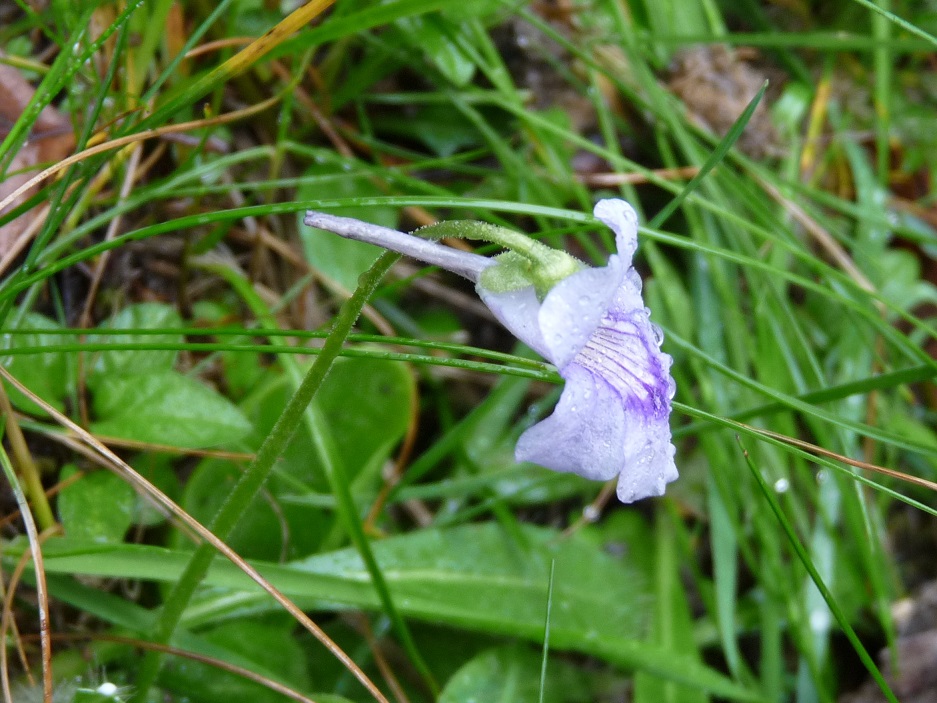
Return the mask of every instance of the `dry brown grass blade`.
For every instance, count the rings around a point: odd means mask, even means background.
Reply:
[[[145,130],[141,132],[101,143],[74,154],[47,168],[20,186],[0,201],[0,212],[31,188],[39,184],[42,180],[92,156],[145,140],[161,137],[168,134],[184,132],[227,123],[242,119],[270,108],[280,100],[280,96],[276,95],[253,106],[205,119],[197,120]]]
[[[876,293],[876,288],[864,273],[859,269],[845,250],[826,229],[825,229],[802,208],[790,199],[784,196],[778,188],[764,179],[758,179],[761,185],[788,213],[795,221],[804,228],[838,265],[864,290],[872,293]],[[880,302],[877,306],[882,309]]]
[[[738,423],[739,427],[744,427],[756,434],[766,436],[817,455],[833,459],[842,463],[864,470],[884,475],[937,492],[937,483],[929,480],[867,462],[853,459],[802,440],[797,439],[786,435],[755,427],[742,423]]]
[[[19,582],[27,565],[32,560],[36,577],[36,593],[38,603],[43,680],[43,703],[52,703],[53,685],[51,663],[52,659],[48,602],[41,546],[48,538],[57,532],[57,527],[37,534],[28,506],[22,498],[22,492],[13,487],[28,535],[30,545],[20,558],[11,576],[3,602],[2,615],[0,615],[0,641],[7,642],[8,631],[13,628],[12,605]],[[9,678],[7,655],[8,647],[4,646],[0,650],[0,677],[5,703],[14,703]]]
[[[641,173],[583,173],[577,175],[577,180],[586,185],[597,187],[611,187],[629,184],[644,184],[652,181],[648,175]],[[696,176],[699,172],[699,167],[695,166],[660,169],[650,171],[657,177],[666,180],[688,180]]]
[[[57,422],[68,429],[75,437],[114,467],[117,473],[144,497],[179,520],[201,538],[210,544],[271,596],[342,663],[379,703],[389,703],[386,697],[348,655],[317,625],[301,610],[225,543],[120,458],[88,432],[30,391],[0,365],[0,375],[42,408]]]
[[[215,83],[217,75],[229,78],[242,72],[281,43],[292,34],[298,31],[314,19],[335,2],[335,0],[314,0],[297,9],[238,53],[213,70],[206,78],[205,83]]]

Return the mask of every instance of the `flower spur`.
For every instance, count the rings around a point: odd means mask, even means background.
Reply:
[[[594,216],[615,231],[618,253],[610,257],[606,267],[588,268],[565,253],[553,250],[525,236],[481,223],[441,223],[440,232],[490,241],[507,247],[510,251],[492,259],[451,248],[436,242],[347,218],[309,211],[304,224],[357,240],[375,244],[456,273],[473,282],[481,299],[506,328],[556,367],[566,384],[553,414],[526,430],[517,441],[515,459],[597,480],[608,480],[618,476],[617,493],[622,503],[663,494],[666,484],[677,478],[669,420],[675,386],[670,374],[671,357],[659,350],[664,335],[651,321],[641,295],[641,279],[630,263],[637,247],[637,213],[623,200],[606,199],[595,205]]]

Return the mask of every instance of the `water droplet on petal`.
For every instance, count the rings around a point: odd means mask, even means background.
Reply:
[[[651,328],[654,340],[658,347],[660,347],[664,339],[664,335],[662,330],[659,326],[654,323],[650,323]]]

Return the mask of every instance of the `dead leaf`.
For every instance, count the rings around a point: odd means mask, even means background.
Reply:
[[[767,76],[746,59],[751,58],[750,52],[717,44],[691,47],[678,53],[673,62],[669,84],[670,90],[685,103],[692,119],[703,128],[720,137],[726,134],[765,82]],[[773,127],[764,99],[756,108],[738,142],[739,149],[756,158],[771,154],[777,150],[778,135]]]
[[[8,176],[0,182],[0,201],[23,184],[38,170],[38,165],[58,161],[71,153],[75,145],[75,138],[70,120],[52,106],[47,106],[40,114],[28,138],[13,158],[7,170]],[[35,90],[17,69],[0,63],[0,139],[7,135],[34,95]],[[27,212],[8,223],[0,227],[0,259],[13,248],[19,235],[25,231],[31,222],[31,213]],[[25,192],[6,208],[0,214],[13,210],[31,197],[38,190],[38,186]]]

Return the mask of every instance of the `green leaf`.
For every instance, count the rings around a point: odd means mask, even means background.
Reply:
[[[449,680],[438,699],[439,703],[463,703],[467,701],[477,701],[513,703],[536,703],[540,702],[541,653],[535,652],[524,646],[513,645],[489,650],[480,654],[468,662]],[[597,700],[596,692],[591,689],[589,676],[583,671],[560,660],[548,662],[547,674],[542,701],[546,703],[574,703]]]
[[[551,627],[552,650],[572,650],[595,656],[617,665],[642,670],[722,696],[740,700],[761,700],[760,695],[674,649],[645,640],[643,620],[650,595],[630,565],[605,553],[602,545],[578,534],[566,539],[556,530],[521,525],[509,534],[496,524],[470,524],[446,530],[429,529],[376,542],[373,550],[402,614],[435,623],[542,642],[550,560],[557,560]],[[354,549],[318,555],[290,565],[258,564],[261,571],[277,588],[306,608],[357,606],[374,609],[380,603],[369,582],[368,572]],[[96,575],[175,581],[188,561],[188,553],[138,545],[89,548],[88,544],[62,538],[45,543],[46,572]],[[187,620],[188,626],[213,622],[214,618],[230,616],[232,609],[254,612],[278,607],[232,564],[218,561],[206,577],[205,585],[243,591],[234,600],[229,592],[217,595],[214,609],[210,598],[204,598]],[[26,547],[26,540],[8,545],[5,555],[12,560]]]
[[[377,470],[403,436],[408,426],[415,403],[415,390],[413,378],[407,366],[401,363],[339,359],[333,366],[327,379],[314,400],[328,419],[333,440],[338,448],[347,473],[351,478],[369,470]]]
[[[449,157],[463,149],[479,145],[482,140],[476,127],[460,112],[449,105],[430,104],[414,106],[405,113],[400,112],[379,114],[374,117],[375,129],[383,135],[391,135],[419,141],[438,156]]]
[[[174,468],[173,463],[176,457],[165,453],[145,452],[134,457],[133,468],[151,483],[175,501],[180,493],[180,479]],[[152,502],[137,494],[133,517],[133,524],[145,527],[152,527],[163,524],[166,520],[166,515],[164,511],[154,506]]]
[[[670,517],[667,513],[658,512],[654,559],[655,577],[654,621],[651,630],[651,639],[690,660],[699,662],[700,658],[693,636],[693,622],[684,586],[680,578],[674,530],[670,523]],[[675,703],[706,703],[706,696],[696,687],[680,685],[654,674],[639,672],[635,677],[633,700],[637,703],[655,703],[666,700]]]
[[[96,689],[83,688],[79,688],[75,690],[71,703],[114,703],[121,700],[121,697],[107,695]]]
[[[136,497],[134,490],[119,477],[107,471],[96,471],[86,474],[60,491],[57,501],[59,518],[67,535],[76,539],[102,543],[120,543],[131,524]],[[77,468],[71,464],[64,466],[60,474],[60,480],[64,481],[77,473]]]
[[[128,306],[97,327],[101,334],[87,336],[88,343],[110,343],[119,342],[143,344],[175,344],[184,342],[182,335],[175,334],[155,335],[121,335],[117,337],[106,335],[107,329],[144,329],[177,328],[182,326],[182,319],[174,308],[160,303],[140,303]],[[174,367],[178,351],[161,349],[144,351],[134,350],[113,350],[100,352],[92,357],[91,367],[93,372],[88,383],[93,387],[97,379],[109,374],[148,374],[162,370],[168,371]]]
[[[382,251],[379,247],[346,239],[322,230],[305,226],[303,222],[304,212],[298,212],[297,216],[306,258],[312,266],[333,279],[347,290],[352,291],[356,288],[358,277],[372,265]],[[343,169],[340,163],[315,164],[305,172],[303,181],[297,190],[297,198],[301,200],[315,199],[326,200],[349,198],[382,196],[387,194],[367,175],[350,173]],[[398,209],[390,207],[350,207],[346,208],[323,208],[324,211],[369,222],[394,229],[398,221]]]
[[[476,67],[471,57],[459,44],[460,33],[457,25],[437,13],[400,19],[396,24],[403,30],[401,34],[404,42],[423,52],[428,59],[450,83],[457,87],[464,87],[471,81],[475,73]],[[461,37],[464,42],[468,33],[461,33]]]
[[[361,474],[374,475],[406,431],[415,403],[415,390],[412,376],[407,366],[401,363],[355,359],[338,359],[314,399],[324,417],[328,418],[329,432],[345,470],[352,480]],[[244,410],[254,422],[257,430],[254,440],[257,446],[278,416],[288,396],[289,389],[287,380],[281,377],[266,384],[241,404]],[[306,430],[301,428],[281,459],[281,470],[325,489],[326,485]]]
[[[172,371],[158,371],[153,373],[130,376],[107,376],[100,379],[94,389],[93,407],[98,419],[92,426],[94,432],[102,435],[185,448],[198,448],[235,443],[251,431],[251,424],[239,409],[222,395],[198,381]]]
[[[41,398],[59,410],[64,410],[63,401],[70,389],[67,359],[65,353],[51,351],[41,353],[12,356],[3,361],[5,368],[15,377]],[[37,330],[36,334],[3,334],[0,338],[0,349],[51,348],[63,344],[73,343],[74,339],[69,336],[40,334],[41,330],[57,330],[62,328],[54,321],[37,313],[27,313],[14,329]],[[29,413],[46,414],[41,408],[9,384],[4,383],[11,401],[17,408]]]
[[[916,307],[924,303],[937,303],[937,288],[927,280],[922,280],[920,262],[917,255],[909,251],[892,249],[881,252],[878,256],[880,276],[880,290],[882,297],[888,300],[899,309],[911,311]]]
[[[318,548],[331,516],[314,507],[280,502],[280,493],[285,490],[283,481],[277,481],[274,476],[267,484],[264,491],[254,497],[248,508],[243,511],[238,523],[226,540],[230,546],[245,558],[278,561],[284,557],[295,558],[306,556]],[[180,503],[183,509],[204,524],[210,523],[244,472],[244,467],[231,461],[209,458],[200,462],[186,483]],[[193,546],[190,537],[182,531],[174,530],[169,546],[190,550]]]
[[[350,480],[369,485],[377,483],[381,468],[405,433],[415,404],[415,393],[411,371],[402,363],[340,358],[326,378],[314,401],[321,410],[319,416],[325,418],[335,451]],[[306,425],[302,424],[277,465],[277,471],[266,486],[266,493],[255,500],[229,538],[231,545],[244,556],[278,561],[284,553],[291,559],[306,556],[318,550],[335,517],[331,510],[321,510],[302,503],[306,487],[322,493],[329,489]],[[209,459],[200,463],[187,482],[181,505],[198,520],[207,521],[216,513],[243,470],[231,462]],[[257,429],[247,440],[251,449],[259,447],[263,437],[272,427],[288,398],[290,385],[287,377],[271,377],[242,403],[241,407]],[[177,534],[179,546],[188,541],[182,534]]]

